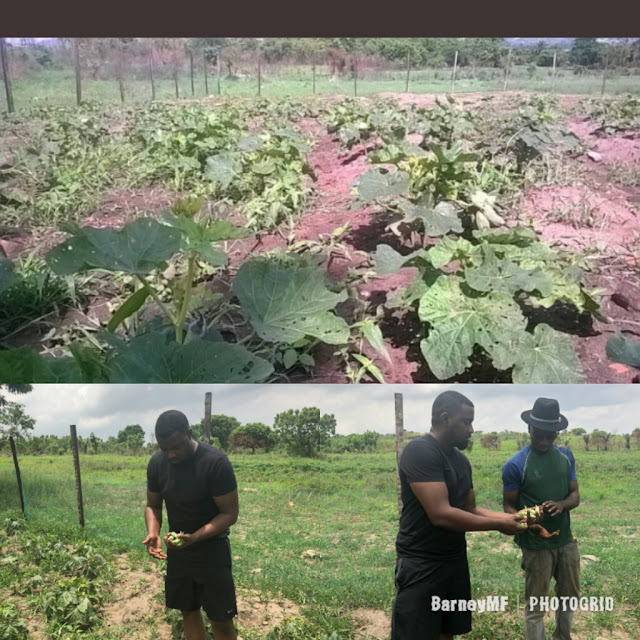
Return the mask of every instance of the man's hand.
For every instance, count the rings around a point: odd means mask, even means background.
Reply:
[[[143,543],[147,548],[149,554],[155,558],[163,560],[167,558],[166,554],[162,550],[162,538],[158,535],[149,534],[145,539]]]
[[[543,507],[548,511],[550,515],[554,516],[562,514],[565,510],[564,505],[560,502],[551,501],[547,501],[543,503]]]
[[[523,532],[524,529],[521,524],[524,520],[523,516],[518,514],[503,514],[508,517],[501,518],[502,521],[500,525],[497,529],[500,532],[506,535],[515,535]]]
[[[164,539],[165,543],[168,549],[177,550],[181,550],[193,544],[192,534],[184,533],[175,533],[174,535],[182,541],[182,543],[179,547],[172,543],[170,538],[168,533]]]

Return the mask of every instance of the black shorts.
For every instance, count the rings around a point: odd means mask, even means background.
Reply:
[[[458,558],[428,562],[422,560],[418,561],[408,558],[397,558],[395,583],[396,581],[397,594],[393,607],[391,640],[438,640],[440,634],[459,635],[471,631],[471,611],[445,611],[432,609],[432,597],[437,596],[443,600],[471,600],[471,594],[469,570],[466,555]]]
[[[216,622],[228,621],[237,615],[236,597],[232,572],[230,546],[227,539],[208,545],[203,549],[188,549],[173,552],[168,556],[167,573],[165,580],[165,601],[168,608],[190,611],[204,610],[209,620]]]

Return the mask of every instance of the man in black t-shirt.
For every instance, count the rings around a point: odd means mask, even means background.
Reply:
[[[392,615],[392,640],[447,640],[471,630],[471,614],[469,610],[443,611],[443,607],[432,606],[436,596],[442,600],[471,601],[471,591],[466,549],[465,532],[495,530],[508,535],[520,533],[521,516],[476,507],[470,462],[459,450],[466,448],[473,432],[474,407],[471,401],[456,391],[446,391],[435,399],[432,409],[432,427],[430,432],[409,442],[402,453],[399,463],[399,473],[403,506],[396,543],[397,557],[395,580],[397,592]]]
[[[215,447],[192,439],[192,431],[185,415],[172,409],[161,414],[156,422],[155,435],[161,451],[153,455],[147,467],[147,505],[145,511],[145,521],[148,534],[144,541],[150,555],[159,559],[167,559],[167,573],[165,581],[166,607],[182,610],[185,640],[205,640],[205,630],[200,608],[202,607],[210,620],[216,640],[236,640],[237,636],[233,621],[237,611],[231,564],[229,529],[237,520],[239,508],[236,479],[231,465],[226,455]],[[176,547],[166,535],[167,555],[162,552],[161,526],[163,500],[166,506],[170,531],[177,532],[182,544]]]

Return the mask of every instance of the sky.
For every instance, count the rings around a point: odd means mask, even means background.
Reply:
[[[640,385],[515,385],[511,384],[443,385],[265,385],[95,385],[35,384],[30,394],[18,395],[2,392],[8,400],[24,404],[26,412],[37,421],[31,435],[69,435],[69,425],[76,424],[78,435],[87,436],[92,432],[103,440],[113,436],[129,424],[140,424],[148,435],[152,433],[158,414],[169,409],[177,409],[185,413],[191,423],[197,422],[203,418],[205,392],[212,392],[212,414],[234,415],[241,423],[262,422],[272,427],[276,413],[315,405],[324,413],[334,413],[337,423],[336,432],[341,434],[358,433],[371,430],[381,433],[393,433],[395,429],[394,394],[403,394],[404,426],[406,430],[425,432],[429,430],[431,405],[436,396],[447,389],[454,389],[466,395],[475,405],[474,429],[486,431],[511,430],[525,432],[527,428],[519,414],[531,408],[537,397],[557,398],[561,411],[569,420],[569,428],[600,429],[620,434],[631,432],[640,425]]]

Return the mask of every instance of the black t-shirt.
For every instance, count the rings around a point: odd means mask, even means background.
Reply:
[[[402,453],[399,464],[399,471],[403,508],[396,542],[397,556],[427,559],[449,558],[466,555],[466,542],[464,533],[447,530],[432,524],[425,510],[411,489],[410,482],[446,482],[450,505],[464,510],[469,491],[473,488],[470,462],[460,451],[454,448],[448,455],[435,438],[428,433],[409,442]]]
[[[177,464],[171,464],[161,451],[154,454],[147,465],[147,486],[149,491],[161,494],[166,505],[170,531],[192,533],[214,518],[220,512],[212,497],[228,494],[237,488],[236,479],[230,461],[222,451],[205,443],[199,442],[194,455],[190,458]],[[228,537],[229,529],[214,538],[207,539],[200,544],[213,540]],[[191,547],[183,551],[189,551]]]

